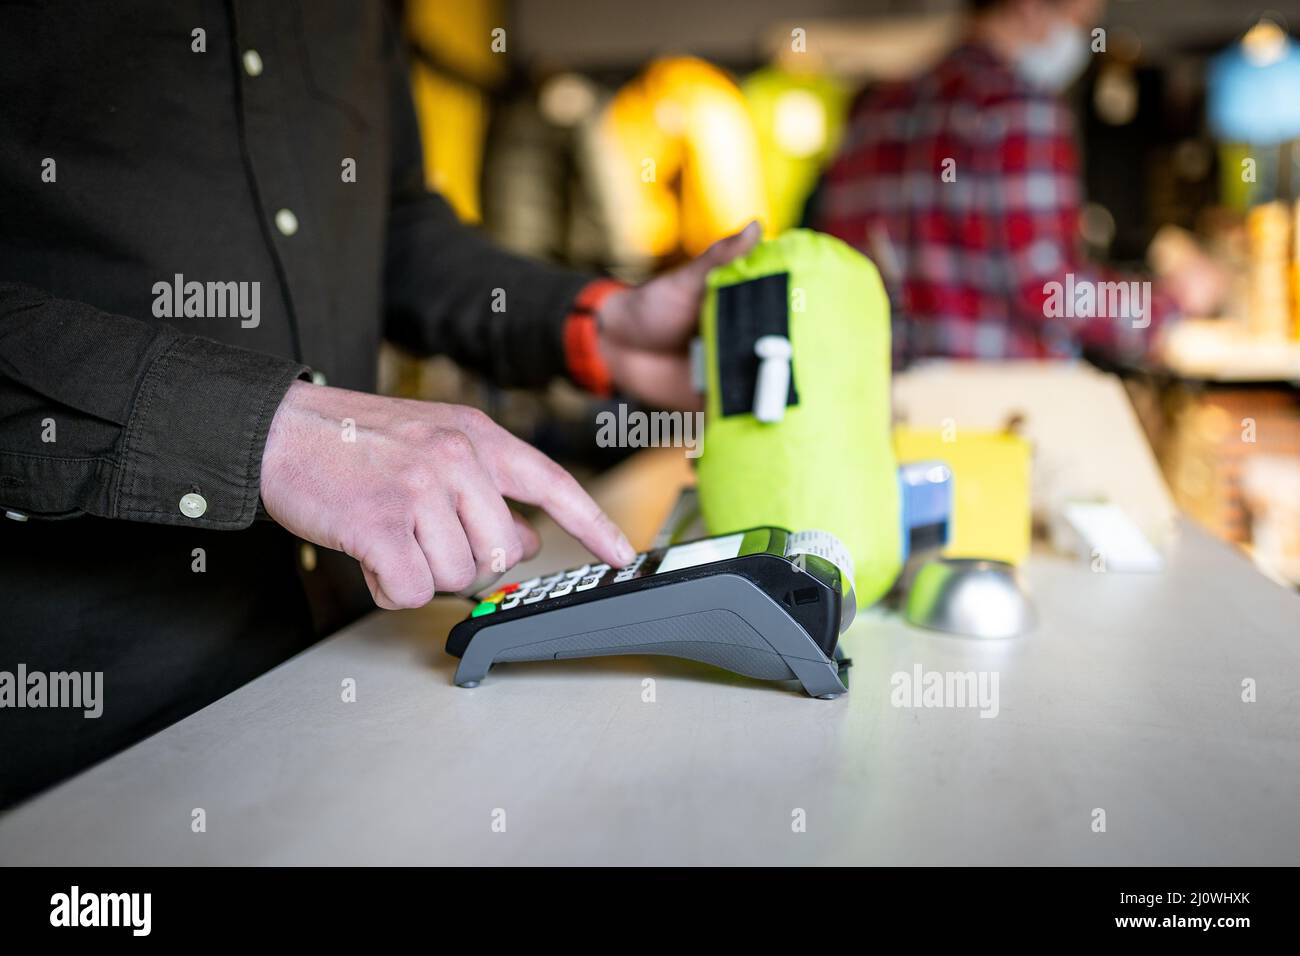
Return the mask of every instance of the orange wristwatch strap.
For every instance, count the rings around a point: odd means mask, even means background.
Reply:
[[[612,279],[598,279],[589,283],[580,290],[564,326],[564,349],[567,368],[572,379],[580,386],[599,395],[612,395],[613,383],[608,368],[599,350],[596,316],[601,305],[608,296],[625,288],[624,284]]]

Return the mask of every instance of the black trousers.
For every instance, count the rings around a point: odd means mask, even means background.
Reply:
[[[0,806],[9,806],[197,710],[271,668],[371,607],[354,563],[324,550],[314,572],[300,569],[300,543],[277,525],[261,520],[242,532],[211,531],[87,518],[62,521],[0,521],[0,670],[16,677],[21,663],[27,673],[102,672],[102,714],[91,719],[79,707],[0,707]]]

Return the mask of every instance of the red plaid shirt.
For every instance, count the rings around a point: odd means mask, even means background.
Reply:
[[[969,43],[954,50],[933,71],[916,80],[883,88],[868,98],[852,116],[841,151],[826,173],[818,227],[862,250],[876,262],[889,289],[895,312],[895,352],[901,357],[1013,358],[1075,356],[1087,345],[1127,359],[1144,353],[1171,304],[1132,277],[1107,275],[1083,259],[1078,229],[1081,200],[1078,156],[1071,113],[1057,97],[1030,87],[988,49]],[[1087,285],[1092,284],[1094,308],[1088,310]]]

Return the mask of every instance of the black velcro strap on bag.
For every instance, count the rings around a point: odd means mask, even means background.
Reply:
[[[719,288],[717,294],[716,323],[716,351],[718,363],[721,414],[725,417],[752,413],[760,359],[755,355],[755,342],[764,335],[779,335],[789,338],[788,273],[779,273]],[[793,406],[799,403],[792,367],[786,406]]]

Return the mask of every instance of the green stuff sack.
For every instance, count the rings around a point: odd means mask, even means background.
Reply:
[[[703,452],[698,462],[699,498],[710,534],[728,533],[759,525],[832,532],[846,546],[854,561],[857,604],[864,607],[884,596],[900,570],[899,491],[890,435],[890,321],[888,300],[876,268],[869,260],[838,239],[808,230],[791,230],[709,274],[701,321],[707,391]],[[783,369],[764,368],[756,350],[783,344],[773,336],[789,339],[789,384],[781,390]],[[774,395],[778,420],[760,421],[755,417],[755,392],[764,380],[765,414],[771,419]]]

